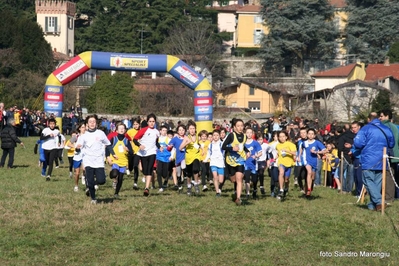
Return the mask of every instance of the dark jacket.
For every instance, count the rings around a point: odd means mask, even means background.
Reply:
[[[17,143],[21,143],[21,141],[16,135],[14,127],[11,125],[6,125],[1,132],[0,136],[1,140],[1,148],[4,149],[8,149],[16,147]]]

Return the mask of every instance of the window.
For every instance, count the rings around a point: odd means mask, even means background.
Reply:
[[[248,108],[252,111],[260,111],[260,102],[258,101],[254,102],[256,101],[249,101],[248,104]]]
[[[346,97],[351,99],[354,98],[355,94],[355,90],[353,89],[347,89],[346,92]]]
[[[255,29],[254,34],[254,44],[260,44],[263,36],[263,30],[261,29]]]
[[[58,25],[58,18],[56,17],[45,17],[45,32],[53,32],[51,33],[59,32]]]
[[[68,29],[71,29],[71,31],[74,27],[74,22],[73,17],[68,17]]]
[[[359,92],[359,97],[368,97],[368,93],[367,89],[361,89]]]
[[[222,99],[219,99],[219,106],[225,106],[226,104],[226,100]]]
[[[255,93],[255,89],[252,85],[250,88],[249,86],[249,95],[254,95]]]
[[[262,16],[260,15],[258,15],[254,17],[254,22],[257,23],[262,23],[263,21]]]
[[[220,3],[221,6],[227,6],[229,4],[229,0],[221,0]]]

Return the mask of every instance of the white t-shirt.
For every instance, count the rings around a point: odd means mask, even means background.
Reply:
[[[146,127],[141,129],[140,129],[138,133],[135,135],[135,139],[139,139],[140,144],[145,146],[145,150],[139,150],[137,153],[138,156],[144,157],[152,155],[155,155],[157,151],[156,141],[160,134],[158,130],[154,128]]]
[[[104,145],[106,146],[111,144],[107,138],[104,132],[100,130],[93,131],[95,132],[86,131],[83,135],[79,136],[77,141],[77,145],[81,145],[81,151],[83,158],[83,165],[86,167],[99,168],[103,168],[104,166],[105,150]]]
[[[52,130],[48,127],[44,129],[43,128],[42,135],[45,136],[49,136],[53,133],[53,137],[48,138],[44,140],[42,144],[42,148],[45,150],[49,150],[58,149],[59,137],[60,133],[58,129],[54,129]]]
[[[220,140],[216,142],[212,141],[208,148],[208,152],[207,156],[205,160],[206,162],[209,158],[210,160],[210,166],[214,166],[219,168],[223,168],[225,167],[224,160],[224,155],[221,148],[222,147],[222,143]]]

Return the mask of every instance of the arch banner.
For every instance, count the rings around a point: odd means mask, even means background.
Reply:
[[[148,72],[167,72],[186,86],[194,91],[194,119],[197,125],[198,131],[204,129],[210,132],[213,130],[213,104],[212,89],[207,79],[193,69],[183,61],[176,57],[168,55],[144,54],[134,54],[118,53],[90,51],[79,54],[50,74],[45,84],[44,101],[44,111],[47,113],[53,113],[56,117],[58,125],[62,126],[63,96],[63,86],[69,83],[90,69],[123,71]]]

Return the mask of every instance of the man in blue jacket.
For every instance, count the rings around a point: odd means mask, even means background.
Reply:
[[[377,211],[381,210],[381,201],[382,197],[381,194],[383,151],[384,146],[385,148],[390,149],[394,147],[394,137],[391,129],[381,123],[376,113],[370,113],[369,118],[370,123],[361,128],[354,139],[354,147],[361,150],[361,161],[363,182],[370,196],[370,202],[368,205],[368,209]]]

